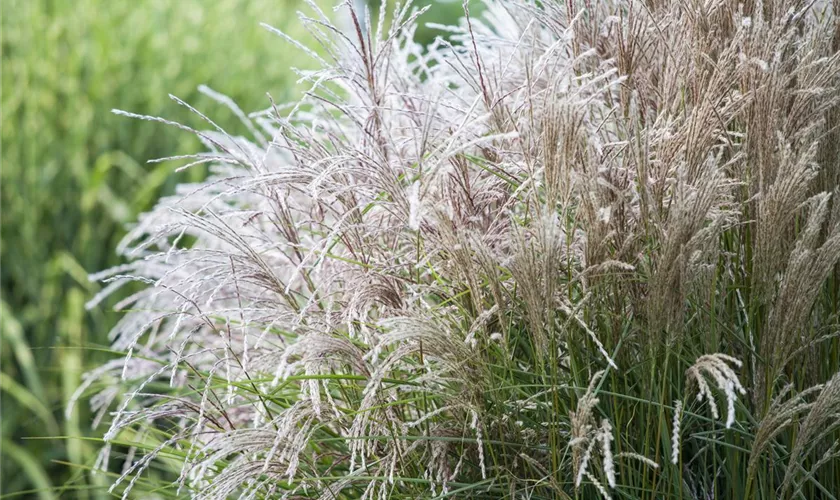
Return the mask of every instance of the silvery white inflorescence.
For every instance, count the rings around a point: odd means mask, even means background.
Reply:
[[[838,57],[827,48],[834,13],[823,3],[791,12],[755,6],[750,16],[723,1],[700,4],[628,1],[554,3],[486,0],[480,17],[466,16],[428,48],[412,41],[420,10],[401,4],[375,20],[346,3],[336,8],[341,27],[310,1],[313,17],[301,16],[318,47],[311,49],[268,27],[314,59],[321,68],[298,73],[311,89],[297,102],[246,115],[227,98],[206,87],[201,90],[240,117],[250,137],[231,136],[199,111],[172,97],[207,123],[205,132],[159,118],[116,112],[134,118],[158,121],[198,135],[208,151],[178,159],[210,168],[206,181],[180,186],[137,222],[119,248],[130,263],[92,276],[108,284],[90,307],[132,281],[146,285],[116,305],[128,312],[112,333],[113,347],[127,355],[92,371],[77,395],[110,376],[122,379],[123,391],[111,386],[92,400],[100,419],[113,410],[105,443],[117,442],[129,429],[145,449],[130,458],[116,484],[126,497],[153,460],[176,449],[182,468],[178,484],[199,498],[338,497],[387,498],[394,490],[435,495],[481,488],[489,496],[545,489],[560,497],[587,484],[604,497],[620,485],[630,457],[634,468],[658,470],[680,464],[689,423],[700,415],[687,396],[661,415],[666,430],[673,415],[671,461],[648,458],[651,449],[634,449],[613,415],[599,410],[601,388],[648,358],[690,364],[683,387],[718,418],[717,392],[727,400],[726,430],[736,424],[736,401],[747,392],[736,372],[741,360],[685,346],[697,319],[686,311],[715,297],[715,287],[747,282],[756,292],[746,299],[734,291],[736,306],[751,299],[772,325],[759,340],[748,323],[744,339],[726,346],[750,364],[752,404],[760,421],[769,407],[794,415],[813,408],[837,409],[823,399],[800,406],[765,399],[798,348],[817,293],[840,255],[840,217],[828,211],[833,178],[820,178],[825,192],[815,194],[821,138],[832,131],[817,118],[837,104]],[[721,241],[757,218],[749,270]],[[797,209],[808,215],[801,236],[780,237]],[[769,440],[788,418],[757,432]],[[750,459],[751,471],[767,447],[765,440]],[[830,425],[816,416],[808,420],[816,430]],[[109,443],[97,467],[108,468]],[[781,105],[781,88],[795,98]],[[666,393],[657,405],[683,395]]]

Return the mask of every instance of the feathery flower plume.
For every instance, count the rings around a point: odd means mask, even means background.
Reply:
[[[715,419],[719,418],[719,413],[715,398],[707,382],[704,373],[710,377],[719,390],[723,392],[727,402],[727,413],[726,428],[730,428],[735,421],[735,409],[734,404],[738,394],[745,395],[746,391],[740,382],[736,373],[728,364],[740,367],[742,363],[735,358],[719,353],[700,356],[690,368],[686,371],[687,383],[695,382],[698,388],[697,401],[706,400]]]
[[[671,463],[675,465],[679,463],[680,449],[680,430],[682,414],[682,401],[676,400],[674,403],[674,411],[672,427],[672,431],[671,446],[672,450],[671,459]]]

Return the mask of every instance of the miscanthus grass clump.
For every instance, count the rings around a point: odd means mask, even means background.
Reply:
[[[182,186],[141,218],[119,249],[131,262],[93,277],[108,283],[103,296],[134,280],[147,285],[118,305],[129,311],[112,334],[113,347],[126,355],[90,373],[79,395],[98,390],[92,405],[109,424],[98,468],[115,472],[114,491],[132,497],[154,469],[175,466],[170,491],[199,498],[379,499],[390,498],[834,498],[840,490],[840,272],[840,22],[838,2],[771,0],[541,2],[488,0],[480,16],[466,15],[428,48],[411,41],[421,10],[397,4],[388,23],[343,4],[337,10],[338,27],[312,3],[315,17],[300,17],[320,45],[317,52],[287,40],[316,59],[321,69],[298,74],[312,88],[296,102],[247,115],[220,94],[204,89],[244,121],[249,137],[231,136],[198,110],[208,132],[145,116],[199,135],[208,151],[184,158],[186,165],[208,164],[211,172],[205,182]]]

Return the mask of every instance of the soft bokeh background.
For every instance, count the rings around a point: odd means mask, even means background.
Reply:
[[[2,0],[2,216],[0,266],[2,280],[0,368],[0,432],[0,498],[104,498],[110,478],[88,474],[100,446],[101,429],[92,429],[86,404],[78,405],[66,419],[63,412],[84,371],[115,355],[107,351],[107,333],[118,317],[107,304],[85,312],[84,305],[100,287],[87,281],[87,274],[120,263],[114,249],[127,224],[178,181],[203,174],[200,168],[175,176],[176,163],[146,164],[148,159],[198,151],[200,146],[192,136],[156,123],[128,119],[111,114],[111,108],[162,116],[202,128],[201,121],[167,97],[171,93],[196,106],[224,127],[239,132],[237,119],[226,109],[196,91],[200,83],[232,97],[246,112],[266,108],[268,92],[278,102],[290,100],[299,90],[289,66],[308,67],[309,61],[297,50],[258,26],[263,21],[305,39],[294,12],[300,8],[296,0]],[[424,19],[444,23],[459,16],[460,2],[439,5]],[[419,34],[428,42],[434,34],[429,30]]]

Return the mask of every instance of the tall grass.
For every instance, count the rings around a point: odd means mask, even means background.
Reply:
[[[166,93],[170,92],[205,106],[214,103],[195,89],[200,82],[228,93],[248,107],[263,104],[266,91],[281,100],[292,94],[295,77],[286,70],[291,65],[307,63],[295,53],[276,52],[274,38],[258,29],[260,20],[285,25],[295,7],[294,2],[226,0],[212,1],[3,0],[2,13],[2,310],[2,384],[1,493],[37,490],[42,498],[86,496],[92,484],[81,466],[93,464],[97,444],[80,438],[90,435],[90,415],[80,407],[66,421],[62,413],[83,372],[112,357],[96,351],[108,344],[107,334],[119,317],[106,308],[85,313],[84,302],[100,288],[87,280],[87,273],[122,262],[113,250],[129,223],[163,192],[171,192],[178,181],[202,178],[202,171],[172,176],[174,164],[144,165],[147,158],[193,151],[201,145],[194,137],[170,133],[152,124],[128,121],[111,115],[110,108],[123,107],[154,114],[168,112],[187,121],[189,113],[178,114]],[[219,123],[231,128],[240,123],[234,116],[218,116]],[[65,492],[58,488],[72,480]]]
[[[136,281],[147,286],[118,305],[128,312],[113,332],[113,349],[127,354],[90,372],[78,395],[94,394],[93,409],[109,424],[98,467],[115,475],[112,490],[126,497],[159,485],[148,480],[158,463],[176,463],[182,472],[167,491],[202,498],[835,498],[840,488],[840,347],[838,336],[840,229],[838,145],[840,65],[837,2],[696,2],[616,1],[545,3],[488,0],[483,16],[469,15],[426,50],[412,41],[419,12],[404,6],[385,24],[343,5],[336,27],[320,11],[305,22],[324,51],[320,70],[302,74],[312,87],[299,101],[242,117],[250,138],[231,135],[185,103],[206,125],[206,132],[154,117],[118,110],[119,115],[160,122],[199,136],[208,150],[184,161],[211,165],[207,180],[183,185],[143,217],[119,247],[132,263],[93,276],[113,291]]]

